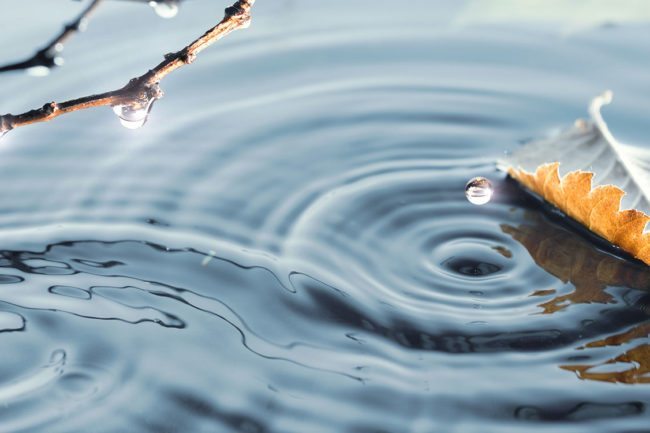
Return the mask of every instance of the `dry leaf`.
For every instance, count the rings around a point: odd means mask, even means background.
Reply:
[[[647,229],[650,218],[650,173],[635,156],[631,156],[632,150],[616,141],[601,116],[600,108],[611,101],[611,93],[607,92],[593,100],[590,107],[591,121],[580,120],[570,129],[551,139],[529,143],[499,163],[499,167],[529,190],[538,195],[592,231],[650,266],[650,234]]]

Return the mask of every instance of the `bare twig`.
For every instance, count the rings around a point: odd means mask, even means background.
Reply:
[[[59,103],[51,101],[40,108],[16,115],[8,114],[0,116],[0,135],[14,128],[40,122],[48,121],[67,113],[89,108],[103,106],[127,106],[132,110],[139,110],[149,107],[153,101],[162,97],[163,93],[159,86],[159,82],[167,75],[185,65],[192,63],[198,54],[210,45],[235,30],[242,28],[247,28],[251,21],[250,10],[256,0],[238,0],[231,6],[226,8],[224,18],[216,25],[190,44],[178,52],[167,54],[162,62],[155,67],[139,77],[131,79],[125,86],[117,90],[107,92],[79,98]]]
[[[78,16],[76,19],[65,25],[62,31],[49,43],[44,47],[36,52],[31,58],[18,62],[6,65],[0,67],[0,72],[6,72],[31,68],[41,66],[47,68],[52,68],[58,65],[56,53],[63,49],[63,45],[70,37],[84,28],[88,19],[97,8],[103,0],[93,0]]]

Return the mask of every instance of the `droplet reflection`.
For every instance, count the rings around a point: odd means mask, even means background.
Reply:
[[[469,202],[476,205],[483,205],[487,203],[491,200],[493,193],[492,183],[487,179],[483,177],[475,177],[466,184],[465,190],[466,196]]]

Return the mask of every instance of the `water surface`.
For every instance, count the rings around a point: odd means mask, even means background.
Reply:
[[[544,210],[495,170],[495,160],[524,141],[554,133],[585,114],[589,98],[610,87],[617,101],[604,112],[620,140],[643,147],[646,141],[650,26],[642,22],[545,21],[479,22],[464,10],[471,3],[415,1],[408,8],[389,1],[257,1],[253,27],[230,36],[162,83],[167,96],[157,103],[144,129],[124,130],[110,109],[89,110],[10,132],[0,145],[0,372],[0,432],[397,432],[646,431],[650,415],[650,303],[648,271],[612,254]],[[13,112],[122,85],[213,24],[225,5],[199,0],[186,2],[175,20],[161,20],[146,5],[107,1],[86,32],[66,45],[64,66],[41,79],[19,73],[0,75],[0,111]],[[3,43],[0,58],[10,61],[30,54],[80,9],[77,2],[34,0],[12,6],[2,14]],[[497,192],[486,206],[472,206],[464,197],[465,182],[476,175],[491,178]]]

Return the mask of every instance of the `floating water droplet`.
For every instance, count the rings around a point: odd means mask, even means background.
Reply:
[[[129,129],[137,129],[143,126],[146,122],[153,103],[155,99],[151,99],[145,106],[139,105],[136,106],[132,105],[119,105],[113,106],[113,111],[119,118],[122,125]]]
[[[490,181],[483,177],[475,177],[467,183],[465,188],[466,196],[469,202],[476,205],[483,205],[487,203],[491,200],[493,193],[493,189]]]
[[[179,9],[178,2],[177,0],[159,0],[155,1],[150,1],[149,4],[160,17],[168,19],[175,17],[178,13]]]

